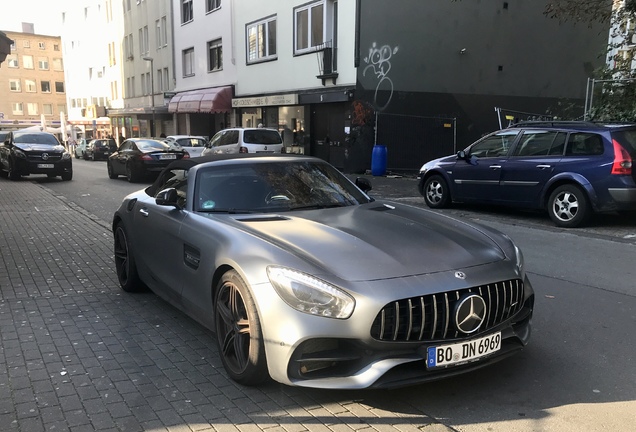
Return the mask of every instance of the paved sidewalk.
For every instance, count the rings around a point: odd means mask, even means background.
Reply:
[[[13,431],[185,431],[254,432],[259,431],[374,431],[433,432],[450,430],[390,391],[339,392],[294,388],[272,383],[256,388],[245,388],[229,380],[224,373],[213,337],[208,331],[151,293],[130,295],[120,291],[113,268],[111,232],[106,221],[100,221],[27,179],[15,183],[0,178],[0,431]]]

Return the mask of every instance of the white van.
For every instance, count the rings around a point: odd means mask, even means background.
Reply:
[[[213,154],[259,153],[281,153],[283,150],[283,142],[280,134],[276,129],[262,128],[231,128],[220,131],[213,136],[202,153],[202,156]]]

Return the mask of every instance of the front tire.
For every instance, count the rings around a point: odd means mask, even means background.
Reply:
[[[121,288],[126,292],[135,292],[140,291],[145,287],[138,275],[135,261],[128,238],[127,233],[121,222],[116,225],[114,233],[114,251],[116,271]]]
[[[73,176],[73,173],[71,172],[65,172],[61,174],[61,177],[63,181],[68,181],[72,180]]]
[[[268,376],[264,345],[260,322],[254,301],[245,283],[236,271],[232,270],[224,274],[217,287],[214,308],[215,329],[222,362],[229,376],[235,381],[244,385],[255,385],[264,381]]]
[[[567,228],[579,227],[587,222],[591,214],[591,208],[587,197],[583,190],[574,185],[568,184],[557,187],[551,194],[548,203],[548,210],[550,217],[557,226]]]
[[[114,171],[112,164],[110,161],[107,161],[107,169],[108,175],[110,179],[114,179],[118,178],[118,176]]]
[[[9,160],[8,177],[10,180],[14,181],[19,180],[21,176],[19,172],[17,171],[15,167],[15,163],[11,160]]]
[[[450,192],[446,181],[440,175],[431,175],[425,182],[422,191],[426,203],[428,207],[437,209],[440,208],[445,208],[449,206],[450,200]]]

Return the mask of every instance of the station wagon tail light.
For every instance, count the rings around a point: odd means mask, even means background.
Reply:
[[[632,159],[629,153],[620,144],[616,139],[613,139],[614,155],[614,160],[611,173],[613,175],[632,175]]]
[[[246,147],[242,147],[242,145],[239,150],[239,153],[248,153],[248,149]]]

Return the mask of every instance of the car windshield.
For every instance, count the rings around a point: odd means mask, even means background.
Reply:
[[[195,188],[195,206],[198,211],[211,212],[246,213],[275,212],[348,206],[371,202],[369,198],[348,180],[344,175],[328,164],[310,161],[261,162],[256,162],[207,167],[199,170]]]
[[[61,144],[54,135],[46,133],[14,133],[14,142],[22,144],[39,144],[56,146]]]
[[[189,138],[181,138],[176,140],[176,141],[180,146],[185,147],[204,147],[206,143],[205,139],[199,138],[195,138],[191,137]]]
[[[245,130],[243,140],[245,143],[258,144],[281,144],[282,140],[280,135],[276,130],[259,129],[255,130]]]
[[[158,150],[168,150],[172,147],[168,144],[160,141],[148,140],[142,140],[135,142],[139,150],[144,151],[151,150],[149,151]]]

